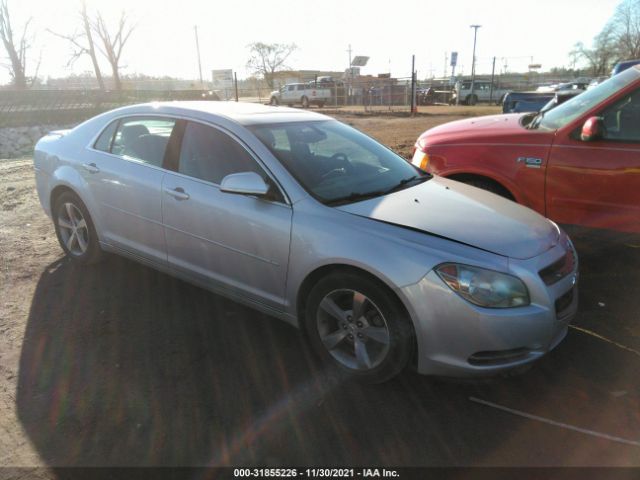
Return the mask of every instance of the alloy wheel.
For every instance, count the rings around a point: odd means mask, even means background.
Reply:
[[[359,371],[365,371],[374,369],[383,362],[389,352],[390,334],[387,322],[381,311],[370,298],[358,291],[346,289],[340,289],[328,293],[319,304],[316,317],[318,332],[322,343],[330,355],[341,364],[347,368]]]

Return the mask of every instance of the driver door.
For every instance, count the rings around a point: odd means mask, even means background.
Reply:
[[[563,132],[552,146],[547,170],[546,191],[547,216],[558,222],[640,233],[640,90],[636,90],[599,113],[606,128],[601,139],[585,142],[579,139],[579,132]]]
[[[182,140],[177,172],[167,172],[163,180],[162,210],[169,265],[214,289],[222,289],[231,294],[251,299],[278,309],[283,307],[288,264],[292,211],[276,185],[252,156],[237,140],[218,128],[194,122],[187,122]],[[222,192],[219,185],[226,175],[253,170],[273,185],[274,195],[269,199],[246,195]]]

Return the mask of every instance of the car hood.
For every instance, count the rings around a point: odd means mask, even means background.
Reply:
[[[435,235],[507,257],[522,259],[530,258],[540,254],[557,244],[559,237],[559,230],[554,224],[534,211],[486,191],[437,176],[430,180],[410,188],[384,196],[337,207],[341,211]]]
[[[510,132],[519,133],[526,131],[520,123],[521,113],[514,114],[490,115],[482,117],[467,118],[443,124],[428,130],[429,136],[439,135],[443,134],[450,135],[457,135],[459,134],[466,135],[471,132],[477,135],[505,134]]]

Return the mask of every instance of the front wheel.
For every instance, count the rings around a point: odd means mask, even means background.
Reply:
[[[101,259],[102,253],[94,225],[85,205],[75,193],[65,192],[56,199],[53,210],[53,216],[55,229],[58,240],[65,253],[72,259],[85,264],[95,263]]]
[[[278,101],[276,97],[271,97],[270,101],[270,105],[272,106],[276,106],[278,105]]]
[[[476,105],[478,100],[478,98],[474,93],[473,95],[469,95],[466,99],[467,106],[468,105]]]
[[[304,327],[313,348],[323,360],[351,378],[370,383],[379,383],[387,380],[398,374],[406,365],[412,353],[413,337],[413,328],[407,314],[394,296],[387,288],[364,276],[351,273],[334,273],[320,280],[311,290],[305,311]]]

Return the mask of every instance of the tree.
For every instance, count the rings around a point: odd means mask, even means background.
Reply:
[[[97,45],[98,50],[106,57],[111,67],[115,90],[121,90],[122,86],[120,78],[120,61],[123,49],[136,26],[129,23],[127,17],[126,12],[122,11],[118,23],[115,33],[110,32],[101,13],[97,12],[95,20],[91,23],[91,30],[96,33],[100,41]]]
[[[597,76],[608,74],[612,64],[617,60],[617,48],[613,25],[609,22],[599,34],[595,37],[591,48],[586,48],[582,42],[579,42],[574,46],[574,50],[569,54],[575,59],[585,59],[589,65],[592,75]]]
[[[281,70],[285,70],[288,68],[285,64],[287,59],[298,47],[294,44],[280,44],[276,43],[272,44],[268,44],[260,42],[249,44],[250,56],[246,66],[254,73],[263,76],[270,88],[274,89],[274,73]]]
[[[31,46],[28,42],[28,31],[31,20],[31,17],[27,20],[22,29],[22,34],[16,43],[16,40],[11,22],[11,17],[8,6],[8,0],[0,0],[0,37],[9,58],[10,63],[6,65],[9,71],[14,86],[19,89],[27,89],[27,81],[26,70],[27,52]]]
[[[53,34],[70,42],[74,49],[71,57],[67,65],[70,66],[83,55],[88,55],[91,59],[94,69],[95,74],[100,90],[105,90],[105,86],[98,60],[95,47],[91,25],[91,20],[87,11],[86,0],[81,0],[79,14],[79,18],[81,25],[81,29],[70,35],[59,34],[49,30]]]
[[[640,57],[640,0],[625,0],[619,4],[614,15],[609,24],[615,38],[616,49],[619,59],[634,59]]]

